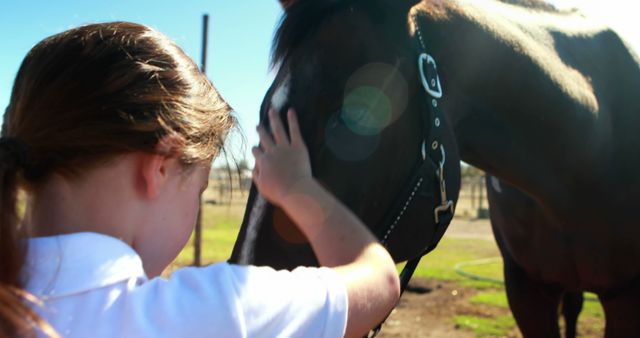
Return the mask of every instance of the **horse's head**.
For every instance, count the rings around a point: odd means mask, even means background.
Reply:
[[[274,65],[279,68],[276,78],[265,98],[261,112],[261,123],[267,123],[266,113],[270,106],[283,113],[290,107],[296,108],[304,138],[309,150],[314,176],[355,213],[376,233],[383,233],[400,212],[405,201],[404,191],[415,187],[408,187],[414,171],[423,162],[422,147],[429,127],[424,124],[425,110],[432,100],[427,98],[420,79],[417,60],[419,55],[411,28],[409,11],[419,0],[325,0],[311,1],[281,0],[285,13],[274,42]],[[281,210],[270,206],[256,213],[255,206],[260,199],[252,188],[243,227],[231,260],[240,261],[242,242],[253,247],[253,254],[247,263],[272,265],[279,268],[313,264],[315,260],[304,238]],[[387,247],[397,261],[419,255],[433,236],[434,211],[432,205],[420,205],[416,199],[412,208],[407,208],[387,239]],[[444,173],[449,177],[447,191],[450,199],[456,200],[459,183],[459,162],[451,131],[443,121],[442,142],[447,149],[447,165]],[[432,193],[439,197],[438,185],[426,182]]]

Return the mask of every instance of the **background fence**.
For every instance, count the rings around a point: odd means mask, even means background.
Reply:
[[[251,170],[245,166],[238,169],[234,168],[215,168],[211,170],[209,186],[204,195],[203,202],[209,204],[219,204],[226,205],[245,202],[251,185]],[[460,193],[456,209],[456,217],[471,219],[476,218],[488,218],[488,204],[486,197],[485,177],[484,172],[476,168],[463,164],[462,169],[461,186]]]

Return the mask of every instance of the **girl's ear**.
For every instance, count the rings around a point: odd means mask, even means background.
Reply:
[[[145,199],[152,200],[157,197],[167,179],[168,175],[167,157],[162,155],[154,154],[140,153],[138,160],[138,190]]]
[[[138,158],[139,190],[146,199],[153,199],[157,197],[170,175],[176,170],[179,163],[178,157],[182,150],[184,142],[181,138],[173,136],[165,136],[160,140],[156,146],[156,153],[140,153]]]

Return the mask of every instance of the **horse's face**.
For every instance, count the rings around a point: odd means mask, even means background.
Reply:
[[[283,113],[291,106],[298,112],[302,132],[309,150],[314,176],[355,213],[375,232],[396,201],[400,192],[405,189],[413,169],[421,160],[423,93],[420,89],[415,52],[409,31],[408,14],[410,7],[418,1],[338,1],[321,0],[317,1],[282,1],[287,12],[276,38],[275,61],[280,66],[277,76],[263,103],[261,119],[266,123],[265,115],[270,106]],[[426,236],[418,230],[410,232],[399,228],[396,235],[390,237],[388,246],[395,259],[406,259],[424,249]],[[278,234],[289,233],[294,227],[280,211],[275,210],[272,217],[263,218],[261,226],[273,226]],[[423,212],[414,212],[405,216],[406,224],[420,225],[433,219],[433,211],[430,206],[425,206]]]

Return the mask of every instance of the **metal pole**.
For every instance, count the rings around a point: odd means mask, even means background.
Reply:
[[[203,206],[201,201],[201,203],[196,225],[194,232],[194,257],[193,266],[201,266],[201,255],[202,233],[202,214]],[[208,15],[204,13],[203,18],[203,33],[202,48],[201,69],[202,73],[206,74],[207,47],[208,33]]]
[[[208,14],[204,14],[203,17],[203,41],[202,52],[201,63],[202,61],[201,68],[201,72],[206,73],[207,50],[208,34],[208,21],[209,17]]]
[[[480,177],[480,183],[479,188],[480,186],[479,203],[479,207],[480,209],[484,209],[485,193],[486,176],[484,177]]]
[[[476,200],[477,196],[476,192],[477,186],[477,180],[471,174],[467,179],[471,188],[471,206],[472,210],[477,210],[476,207],[477,202]]]

